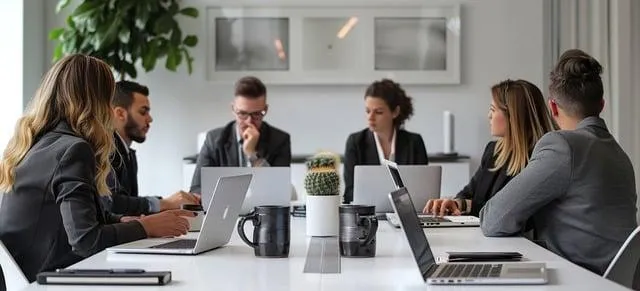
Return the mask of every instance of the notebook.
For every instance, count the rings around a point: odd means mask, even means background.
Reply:
[[[40,284],[67,285],[167,285],[171,280],[171,271],[159,271],[149,272],[139,269],[63,269],[53,272],[42,272],[36,275],[36,281]]]

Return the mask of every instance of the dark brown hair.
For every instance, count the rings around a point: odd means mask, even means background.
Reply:
[[[601,77],[602,67],[597,60],[579,49],[572,49],[563,53],[555,67],[550,74],[550,93],[560,107],[573,117],[582,118],[590,116],[598,116],[602,108],[603,92],[603,85]]]
[[[132,81],[118,81],[116,84],[116,88],[112,103],[114,106],[121,107],[126,109],[130,109],[132,104],[134,100],[133,93],[137,93],[141,94],[145,96],[149,96],[149,91],[148,87]]]
[[[373,82],[367,89],[365,93],[365,97],[373,97],[383,99],[392,112],[399,107],[399,115],[392,121],[395,128],[402,127],[406,121],[413,115],[413,109],[412,100],[401,87],[399,84],[389,79],[382,79],[382,80]]]
[[[252,76],[247,76],[238,80],[235,85],[235,96],[241,96],[246,98],[255,99],[262,97],[266,97],[266,87],[262,81],[256,77]]]

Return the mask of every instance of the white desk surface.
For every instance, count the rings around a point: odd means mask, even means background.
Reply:
[[[360,290],[364,291],[393,290],[458,290],[462,289],[485,290],[512,290],[516,288],[530,290],[628,290],[623,287],[577,266],[523,238],[485,238],[479,228],[433,228],[425,230],[435,255],[439,256],[448,251],[518,251],[524,255],[525,260],[546,262],[549,269],[549,285],[515,286],[429,286],[424,284],[402,230],[393,228],[381,220],[377,235],[377,253],[375,258],[341,258],[341,274],[303,274],[308,241],[305,232],[305,220],[292,217],[291,245],[289,258],[279,259],[259,258],[254,256],[253,250],[242,242],[235,231],[228,246],[195,256],[116,254],[101,252],[73,266],[75,268],[143,268],[149,271],[158,270],[171,270],[173,281],[166,286],[58,286],[31,284],[25,290],[116,290],[270,290]],[[252,233],[251,223],[246,223],[246,230],[249,237]]]

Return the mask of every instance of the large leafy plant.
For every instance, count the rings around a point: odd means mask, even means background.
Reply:
[[[49,38],[58,41],[53,56],[54,62],[66,54],[81,53],[90,55],[100,58],[105,61],[118,73],[120,79],[124,80],[127,75],[132,78],[136,78],[137,74],[136,64],[140,59],[142,67],[147,72],[153,70],[158,60],[165,58],[165,67],[169,70],[175,72],[178,66],[184,61],[190,75],[192,71],[193,58],[190,56],[188,48],[193,47],[199,42],[196,35],[183,35],[176,19],[179,16],[198,18],[198,10],[192,7],[181,8],[178,0],[82,0],[66,19],[66,27],[52,29],[49,34]],[[59,0],[56,7],[57,14],[70,4],[71,0]]]

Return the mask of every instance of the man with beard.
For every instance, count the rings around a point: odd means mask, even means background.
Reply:
[[[138,168],[136,156],[136,151],[130,148],[131,142],[143,143],[153,120],[150,113],[149,91],[147,87],[131,81],[118,81],[116,85],[116,91],[112,102],[113,106],[113,121],[115,130],[114,135],[115,150],[111,159],[112,171],[107,179],[112,195],[107,197],[103,202],[107,211],[117,215],[136,216],[143,214],[148,214],[171,209],[178,209],[183,204],[200,204],[199,196],[181,191],[175,193],[163,199],[151,196],[139,197],[137,178],[137,172]]]
[[[191,186],[190,193],[201,193],[201,167],[208,167],[289,167],[291,163],[291,147],[289,134],[263,121],[268,109],[266,101],[266,87],[261,80],[252,76],[240,78],[235,85],[235,97],[231,105],[231,109],[235,119],[222,127],[209,131],[199,154]]]

